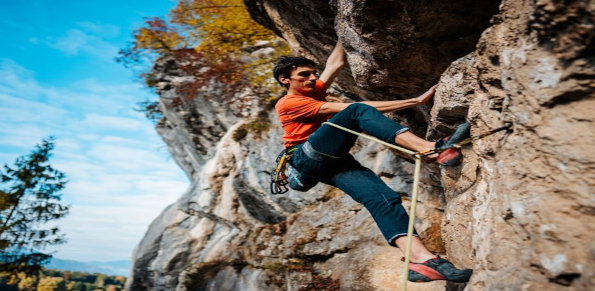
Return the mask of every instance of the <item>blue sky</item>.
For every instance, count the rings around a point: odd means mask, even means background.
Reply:
[[[67,174],[69,181],[62,200],[72,205],[70,215],[57,223],[68,237],[68,243],[57,248],[56,258],[84,261],[96,260],[101,261],[128,259],[150,223],[166,206],[172,203],[183,193],[189,182],[185,175],[170,157],[165,146],[149,121],[140,113],[133,110],[137,102],[157,97],[134,81],[134,72],[113,61],[117,51],[131,41],[131,32],[142,24],[144,17],[163,16],[175,5],[175,1],[164,0],[158,1],[136,0],[117,1],[31,0],[1,0],[0,5],[0,113],[0,164],[12,164],[18,156],[28,154],[41,139],[52,135],[57,138],[52,165]]]

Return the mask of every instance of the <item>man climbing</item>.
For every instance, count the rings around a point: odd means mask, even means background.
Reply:
[[[327,102],[325,98],[327,89],[336,77],[347,61],[342,44],[338,43],[328,59],[324,71],[317,77],[316,64],[311,60],[300,57],[283,57],[275,64],[274,77],[287,91],[287,95],[280,99],[276,106],[276,111],[284,130],[284,143],[286,150],[293,152],[289,164],[289,187],[299,191],[306,191],[320,182],[337,187],[365,206],[375,220],[382,233],[390,245],[405,250],[408,222],[408,216],[401,202],[401,197],[369,169],[364,167],[348,153],[358,136],[321,123],[328,121],[359,132],[365,131],[381,140],[408,148],[418,152],[457,143],[469,135],[469,126],[463,123],[451,137],[440,139],[436,142],[427,141],[412,134],[408,129],[381,114],[400,110],[427,103],[434,96],[435,86],[420,96],[405,100],[346,103]],[[409,271],[409,280],[416,282],[422,281],[445,280],[457,282],[467,282],[472,274],[472,269],[459,270],[448,261],[435,256],[424,246],[416,233],[414,233]],[[443,165],[450,166],[457,165],[462,157],[460,150],[452,148],[430,157]]]

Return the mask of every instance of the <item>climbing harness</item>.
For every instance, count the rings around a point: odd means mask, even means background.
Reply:
[[[356,135],[382,144],[413,156],[415,160],[415,164],[414,177],[409,218],[407,238],[405,254],[405,261],[403,272],[403,278],[401,286],[402,291],[406,291],[408,278],[413,234],[417,196],[422,157],[441,152],[451,148],[459,148],[464,145],[506,129],[508,129],[512,126],[511,122],[506,125],[464,140],[456,144],[432,150],[420,152],[415,152],[383,141],[377,138],[348,129],[330,122],[324,122],[323,125],[326,124],[351,133]]]
[[[285,149],[279,154],[276,160],[277,165],[275,169],[271,173],[270,178],[271,182],[270,186],[270,190],[272,194],[281,194],[285,193],[289,190],[287,186],[288,182],[287,174],[286,176],[285,172],[287,167],[287,164],[293,153],[298,148],[294,147],[294,148]]]

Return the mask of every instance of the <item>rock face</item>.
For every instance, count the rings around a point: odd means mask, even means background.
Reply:
[[[253,17],[286,39],[294,51],[323,63],[338,38],[345,46],[350,67],[340,77],[335,91],[355,100],[386,100],[411,97],[438,83],[434,104],[395,114],[396,120],[413,125],[414,132],[432,139],[451,133],[456,124],[469,121],[474,135],[510,123],[512,130],[486,137],[463,149],[465,160],[460,167],[446,169],[424,165],[416,226],[429,248],[459,265],[476,269],[469,284],[409,283],[410,290],[591,290],[595,284],[595,129],[595,80],[595,3],[591,1],[395,1],[245,0]],[[134,264],[127,290],[397,290],[401,275],[400,250],[387,246],[367,211],[337,189],[321,185],[306,193],[291,191],[283,195],[268,194],[268,175],[281,148],[280,128],[273,113],[248,105],[241,112],[232,103],[214,102],[220,98],[216,83],[183,106],[167,106],[177,95],[174,84],[188,81],[175,65],[164,60],[155,66],[164,117],[157,127],[177,162],[194,181],[177,203],[168,207],[152,224],[133,255]],[[412,165],[377,144],[360,143],[354,151],[357,159],[380,175],[394,189],[403,193],[406,209],[411,185]],[[248,89],[230,97],[243,99],[250,94]]]

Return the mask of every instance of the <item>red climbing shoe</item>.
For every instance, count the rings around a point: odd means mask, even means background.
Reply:
[[[435,146],[436,151],[440,152],[438,157],[436,160],[440,165],[447,166],[456,166],[460,164],[463,156],[459,148],[449,148],[470,136],[470,125],[467,123],[460,124],[452,135],[447,137],[438,139]]]
[[[409,263],[409,271],[408,280],[412,282],[428,282],[438,280],[445,280],[455,282],[457,283],[468,282],[473,272],[473,269],[457,269],[452,263],[447,260],[443,259],[438,256],[437,258],[430,259],[422,263]],[[401,261],[405,261],[403,257]]]
[[[461,163],[463,155],[462,154],[461,150],[457,148],[450,148],[440,153],[438,157],[435,161],[439,164],[444,166],[448,166],[452,167],[457,166]]]

